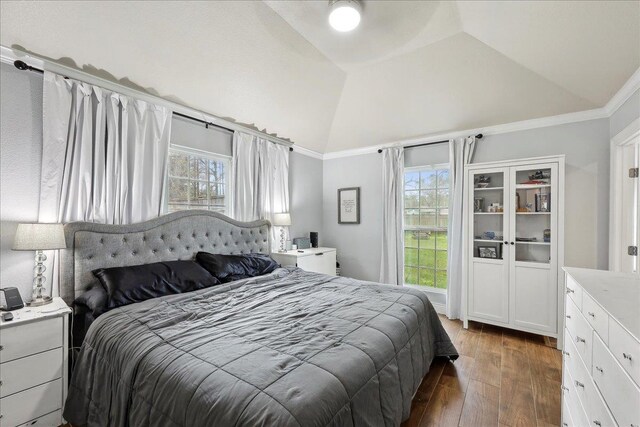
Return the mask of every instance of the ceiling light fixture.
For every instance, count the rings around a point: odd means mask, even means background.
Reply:
[[[359,25],[361,18],[361,14],[362,8],[359,2],[355,0],[332,0],[330,4],[329,23],[334,29],[340,32],[346,32],[351,31]]]

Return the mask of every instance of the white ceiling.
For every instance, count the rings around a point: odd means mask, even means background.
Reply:
[[[327,23],[328,1],[288,1],[266,0],[262,1],[38,2],[1,1],[0,6],[0,44],[19,47],[55,59],[72,60],[80,68],[123,83],[131,83],[207,112],[253,124],[315,151],[324,152],[374,145],[422,135],[472,128],[602,107],[640,65],[640,1],[503,1],[396,1],[364,0],[362,23],[353,33],[337,33]]]

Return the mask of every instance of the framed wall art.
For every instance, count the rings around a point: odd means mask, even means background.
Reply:
[[[346,188],[338,189],[338,224],[360,224],[360,187],[352,187],[350,188]]]

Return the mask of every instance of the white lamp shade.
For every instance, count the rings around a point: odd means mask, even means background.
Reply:
[[[273,225],[278,226],[290,226],[291,224],[291,220],[290,213],[276,213],[278,214],[274,214],[274,216]]]
[[[63,225],[57,224],[34,223],[36,224],[19,224],[16,233],[13,248],[13,250],[49,250],[66,248]]]

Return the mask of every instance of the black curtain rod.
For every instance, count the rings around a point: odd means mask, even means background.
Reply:
[[[210,122],[184,114],[176,112],[173,112],[173,114],[178,116],[192,120],[203,124],[207,127],[212,126],[234,133],[234,130],[218,125],[214,123]],[[31,66],[20,60],[14,61],[14,66],[20,70],[26,70],[35,72],[43,74],[44,72],[43,70]],[[293,147],[289,147],[290,152],[294,150]]]
[[[410,145],[402,147],[404,149],[419,147],[424,146],[440,144],[449,142],[449,140],[444,140],[440,141],[436,141]],[[479,139],[483,138],[483,134],[479,134],[475,135],[476,138]],[[378,153],[382,153],[383,149],[378,149]]]

